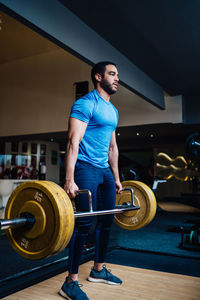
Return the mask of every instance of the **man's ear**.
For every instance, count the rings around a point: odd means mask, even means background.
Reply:
[[[96,78],[97,82],[101,82],[102,78],[102,76],[98,73],[95,74],[95,80]]]

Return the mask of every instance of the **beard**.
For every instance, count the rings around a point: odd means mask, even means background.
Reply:
[[[100,81],[100,85],[103,89],[105,91],[110,95],[114,94],[114,92],[115,94],[117,90],[114,89],[110,83],[109,84],[107,80],[103,78],[101,82]]]

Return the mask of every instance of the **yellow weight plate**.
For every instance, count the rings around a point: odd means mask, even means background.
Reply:
[[[122,228],[128,230],[136,230],[145,226],[150,223],[153,219],[155,215],[157,206],[156,199],[151,189],[145,184],[141,182],[137,181],[123,181],[122,184],[123,188],[132,188],[134,191],[134,196],[135,204],[141,208],[138,210],[134,210],[125,212],[125,211],[119,214],[115,214],[114,220],[117,225]],[[121,194],[117,194],[116,201],[116,205],[121,205],[127,202],[131,202],[131,196],[129,191],[123,191]]]
[[[65,215],[65,207],[61,207],[64,205],[63,202],[64,201],[65,201],[60,194],[60,190],[59,192],[56,187],[58,185],[56,184],[55,183],[55,187],[53,182],[42,181],[42,184],[46,186],[47,186],[48,190],[49,188],[53,194],[55,198],[55,200],[59,207],[59,211],[60,225],[60,229],[58,234],[58,238],[55,243],[53,249],[52,247],[52,251],[51,255],[54,255],[60,252],[60,249],[64,241],[65,233],[64,228],[66,227],[67,223]]]
[[[57,203],[61,206],[59,211],[62,211],[61,217],[60,215],[62,225],[60,229],[58,242],[55,246],[54,250],[54,254],[56,254],[60,252],[65,249],[69,242],[73,233],[74,227],[74,212],[70,198],[68,196],[64,190],[60,186],[53,182],[47,181],[42,181],[44,185],[45,184],[51,187],[52,191],[57,196],[59,203]]]
[[[40,236],[44,232],[46,225],[46,215],[44,210],[40,204],[41,203],[39,203],[35,201],[27,201],[22,207],[19,213],[20,216],[23,213],[29,212],[30,213],[34,216],[35,220],[34,226],[25,232],[25,237],[30,239],[34,239]]]
[[[73,215],[73,209],[59,203],[63,202],[59,198],[59,193],[55,192],[54,183],[53,185],[53,189],[49,183],[48,185],[41,181],[28,181],[21,184],[14,190],[9,199],[6,207],[5,218],[11,219],[20,217],[21,212],[29,209],[30,213],[34,214],[33,210],[37,210],[35,217],[36,221],[31,230],[24,227],[12,229],[11,228],[7,230],[7,234],[12,246],[17,253],[26,258],[34,260],[37,259],[41,259],[53,255],[56,251],[63,243],[63,224],[62,220],[66,218],[68,219],[69,227],[68,232],[73,231],[74,216]],[[38,225],[37,218],[37,213],[39,210],[40,218],[44,218],[41,215],[45,215],[44,220],[39,221],[40,225]],[[39,226],[39,235],[34,236],[33,232],[36,232],[35,226]],[[42,230],[40,226],[44,227]]]
[[[60,249],[59,252],[65,249],[69,242],[70,242],[72,234],[73,234],[75,221],[74,216],[74,210],[71,199],[68,196],[65,191],[61,187],[57,185],[57,188],[60,189],[62,196],[65,200],[66,211],[70,212],[68,218],[66,218],[66,222],[67,222],[65,227],[64,234],[63,244],[62,244]]]
[[[54,249],[51,250],[53,251],[52,255],[54,255],[58,253],[64,249],[66,247],[70,240],[73,232],[74,226],[74,215],[72,206],[71,201],[66,193],[60,186],[53,182],[47,181],[42,181],[42,184],[47,186],[52,192],[53,193],[59,207],[60,215],[60,229],[57,242],[54,245]]]

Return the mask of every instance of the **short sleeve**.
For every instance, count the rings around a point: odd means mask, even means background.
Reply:
[[[77,100],[76,100],[72,107],[70,115],[70,117],[72,117],[82,121],[88,123],[92,116],[94,106],[94,102],[90,99],[85,98],[81,98]]]

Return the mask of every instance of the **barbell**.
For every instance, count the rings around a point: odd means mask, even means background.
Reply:
[[[81,190],[77,193],[88,193],[89,212],[75,212],[70,199],[64,190],[60,186],[53,182],[47,181],[28,181],[21,184],[13,191],[8,200],[5,211],[5,219],[0,220],[1,230],[6,230],[7,235],[12,247],[19,255],[32,260],[42,259],[60,253],[68,244],[74,231],[74,219],[81,217],[102,215],[109,214],[115,214],[114,221],[122,228],[130,230],[136,230],[150,223],[155,215],[157,206],[155,197],[151,189],[146,185],[138,181],[126,181],[122,182],[123,190],[122,194],[117,194],[116,199],[116,204],[115,208],[111,210],[93,211],[92,204],[92,196],[90,190]]]

